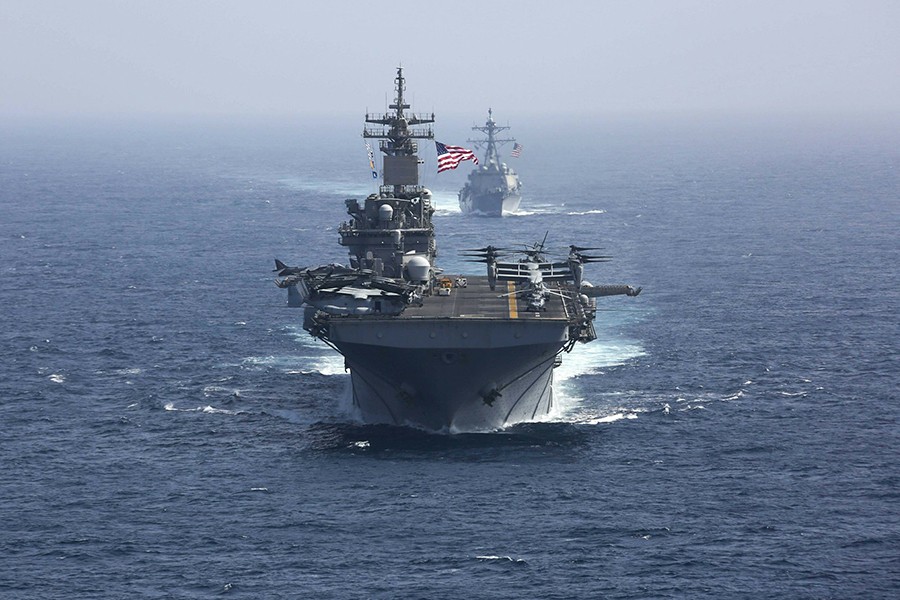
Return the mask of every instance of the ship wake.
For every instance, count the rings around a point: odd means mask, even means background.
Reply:
[[[583,377],[591,375],[602,375],[604,370],[625,365],[637,358],[645,355],[645,351],[639,343],[623,340],[622,341],[601,343],[596,341],[588,345],[576,347],[571,354],[564,355],[562,365],[554,372],[554,407],[540,422],[547,422],[581,424],[593,424],[609,423],[625,419],[633,419],[646,410],[640,407],[628,408],[623,407],[621,392],[608,392],[600,394],[587,389]]]

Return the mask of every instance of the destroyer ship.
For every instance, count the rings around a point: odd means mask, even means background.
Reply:
[[[475,126],[472,130],[484,133],[484,138],[467,140],[478,148],[485,147],[484,160],[470,172],[466,183],[459,193],[459,205],[462,212],[484,216],[498,216],[518,210],[521,199],[522,185],[516,172],[505,163],[501,162],[497,147],[508,142],[516,143],[514,138],[498,138],[497,134],[510,128],[506,126],[498,126],[493,118],[491,109],[489,109],[487,121],[483,127]]]
[[[449,276],[438,267],[432,196],[419,182],[419,140],[433,140],[434,115],[412,114],[404,97],[405,81],[400,67],[395,78],[396,97],[385,114],[366,114],[363,138],[377,139],[383,156],[383,179],[378,191],[361,202],[354,198],[345,201],[349,219],[338,226],[339,242],[349,250],[349,263],[293,268],[276,259],[277,285],[287,290],[289,306],[303,308],[303,328],[342,355],[351,378],[353,404],[364,422],[393,424],[443,432],[491,431],[519,422],[537,420],[551,412],[554,405],[553,371],[575,344],[595,340],[596,298],[612,294],[637,295],[641,289],[623,285],[592,286],[584,280],[584,264],[606,261],[609,257],[586,255],[587,248],[571,245],[564,260],[549,260],[542,241],[515,253],[489,245],[465,251],[469,259],[486,265],[486,275]]]

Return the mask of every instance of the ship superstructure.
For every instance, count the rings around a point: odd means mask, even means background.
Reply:
[[[430,192],[419,184],[417,139],[433,139],[434,115],[406,114],[404,73],[399,67],[395,81],[396,97],[387,114],[367,116],[363,137],[380,140],[379,148],[384,155],[383,184],[361,204],[356,200],[345,201],[350,219],[339,227],[340,243],[349,249],[349,265],[332,264],[306,268],[290,267],[276,260],[277,285],[288,290],[288,305],[304,308],[304,329],[342,354],[351,376],[354,405],[365,422],[414,426],[437,431],[470,431],[489,430],[542,417],[553,408],[553,369],[561,363],[561,353],[595,338],[596,297],[617,294],[637,295],[640,290],[626,286],[592,286],[583,280],[584,264],[605,261],[608,257],[585,255],[574,245],[566,257],[555,261],[547,258],[543,242],[515,253],[491,246],[470,250],[469,259],[485,264],[488,273],[482,276],[449,276],[436,266],[437,249]]]
[[[501,216],[505,213],[511,213],[518,209],[521,199],[522,184],[517,173],[500,158],[498,147],[510,142],[515,143],[515,138],[500,138],[497,134],[511,127],[497,125],[489,108],[488,117],[484,126],[474,126],[472,130],[482,132],[485,137],[468,141],[485,150],[484,159],[469,173],[466,184],[459,192],[459,204],[462,212],[484,216]]]

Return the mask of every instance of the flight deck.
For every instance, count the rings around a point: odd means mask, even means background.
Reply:
[[[439,295],[436,289],[432,295],[425,297],[422,306],[409,305],[399,317],[403,319],[424,318],[510,319],[551,319],[569,320],[568,309],[562,298],[555,293],[551,293],[542,311],[529,311],[527,302],[516,294],[513,281],[498,281],[495,290],[491,290],[486,276],[450,276],[449,278],[454,282],[449,295]],[[553,292],[560,292],[562,288],[554,284],[548,288]],[[465,286],[457,285],[458,280],[465,280]]]

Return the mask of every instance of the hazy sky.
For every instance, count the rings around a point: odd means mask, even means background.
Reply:
[[[352,114],[384,110],[397,64],[403,65],[414,110],[480,116],[489,105],[508,114],[636,112],[661,111],[900,112],[900,0],[584,0],[373,1],[309,0],[0,0],[0,115],[97,115]]]

